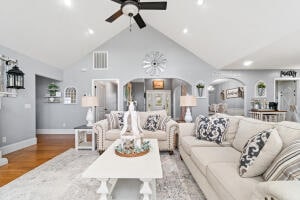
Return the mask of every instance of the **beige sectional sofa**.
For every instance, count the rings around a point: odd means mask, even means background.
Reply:
[[[174,134],[178,132],[179,126],[178,128],[178,123],[171,119],[166,125],[166,131],[160,130],[155,131],[155,132],[144,130],[143,131],[144,138],[157,139],[159,145],[160,151],[169,151],[170,154],[172,154],[174,149]],[[97,149],[101,152],[105,151],[115,140],[120,138],[120,129],[113,129],[109,130],[108,127],[108,121],[109,120],[105,119],[98,122],[94,124],[94,130],[96,134],[97,140]],[[168,116],[165,110],[160,111],[138,112],[140,124],[141,127],[143,127],[149,115],[154,114],[158,114],[162,117]]]
[[[179,124],[179,149],[181,157],[189,169],[201,189],[202,189],[208,200],[284,200],[300,200],[300,181],[281,181],[265,182],[262,176],[251,178],[244,178],[240,177],[238,169],[242,149],[248,139],[258,132],[266,129],[276,127],[279,134],[283,142],[284,147],[290,142],[296,139],[300,139],[300,124],[291,122],[269,123],[238,116],[229,116],[222,114],[216,114],[218,116],[228,117],[230,121],[225,140],[221,145],[211,142],[200,140],[195,137],[195,123],[183,123]]]

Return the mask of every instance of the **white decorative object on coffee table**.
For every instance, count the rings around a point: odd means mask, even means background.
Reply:
[[[143,195],[143,200],[156,200],[156,179],[159,179],[163,177],[160,157],[158,143],[156,139],[149,139],[151,145],[151,149],[149,153],[145,155],[140,157],[128,158],[120,157],[115,154],[115,146],[119,145],[121,140],[117,140],[91,165],[88,168],[83,174],[83,178],[95,178],[100,179],[101,185],[97,191],[101,195],[100,200],[106,200],[111,199],[111,194],[113,190],[118,179],[138,179],[142,181],[142,186],[140,190],[140,194]]]

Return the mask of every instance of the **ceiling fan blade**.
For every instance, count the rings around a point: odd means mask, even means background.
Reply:
[[[139,5],[141,10],[166,10],[167,8],[167,2],[140,2]]]
[[[134,18],[140,29],[144,28],[146,25],[140,14],[138,12],[138,14],[134,16]]]
[[[111,0],[117,3],[122,4],[126,1],[124,0]]]
[[[112,16],[107,19],[106,20],[106,21],[111,23],[121,16],[123,14],[122,10],[120,10],[118,11],[112,15]]]

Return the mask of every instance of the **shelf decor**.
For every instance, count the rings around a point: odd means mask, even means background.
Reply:
[[[60,89],[59,88],[55,83],[50,83],[48,86],[48,91],[51,97],[52,96],[56,96],[56,92]]]
[[[265,82],[263,81],[258,81],[255,86],[255,97],[266,97],[266,87],[267,87]]]
[[[14,89],[25,89],[24,86],[24,76],[25,74],[21,71],[17,65],[17,61],[14,66],[9,70],[5,73],[7,73],[7,88]]]

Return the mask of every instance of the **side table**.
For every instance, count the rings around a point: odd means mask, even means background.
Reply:
[[[85,126],[87,125],[81,125],[83,126],[76,127],[74,128],[75,134],[75,149],[78,150],[90,150],[95,151],[96,149],[95,132],[94,134],[93,127]],[[91,136],[91,141],[88,141],[88,140],[87,136],[90,134]]]

